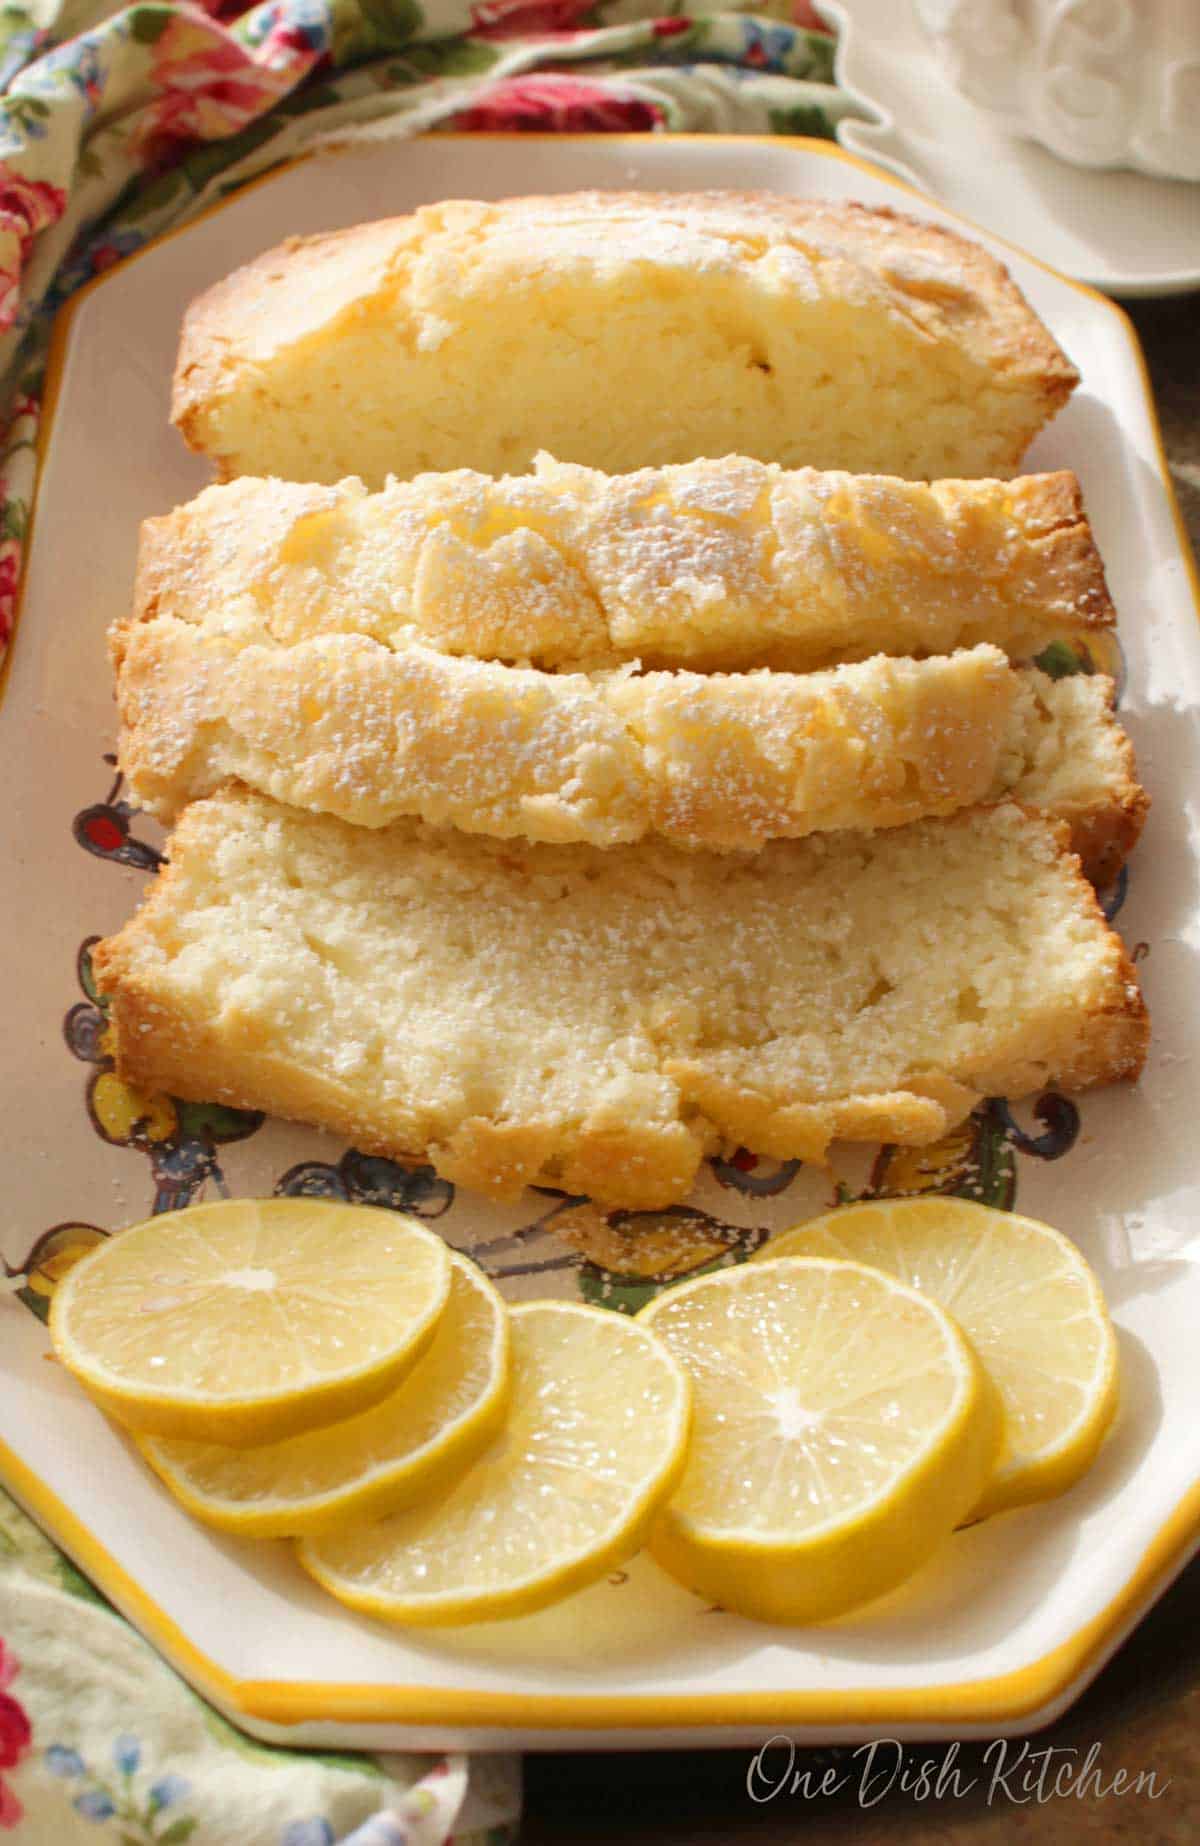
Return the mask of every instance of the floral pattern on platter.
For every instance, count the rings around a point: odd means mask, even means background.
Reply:
[[[692,1203],[654,1211],[603,1211],[589,1199],[562,1194],[546,1194],[556,1201],[530,1222],[499,1237],[470,1245],[470,1254],[499,1283],[527,1276],[572,1273],[582,1300],[632,1314],[672,1283],[745,1261],[771,1237],[768,1227],[736,1225]],[[871,1162],[865,1183],[856,1188],[839,1179],[818,1210],[857,1200],[937,1193],[971,1199],[1001,1209],[1012,1209],[1017,1195],[1017,1153],[1046,1162],[1067,1155],[1078,1137],[1080,1117],[1075,1103],[1055,1092],[1045,1092],[1031,1105],[1041,1133],[1023,1130],[1003,1099],[989,1099],[940,1141],[920,1149],[882,1145]],[[762,1163],[767,1172],[757,1174],[758,1160],[744,1149],[727,1160],[708,1163],[720,1184],[757,1200],[785,1195],[802,1170],[800,1162]]]
[[[77,844],[96,856],[149,872],[156,872],[162,864],[162,854],[151,843],[137,839],[131,834],[130,820],[139,811],[121,797],[123,777],[118,771],[104,799],[80,811],[74,818],[72,829]],[[115,757],[106,754],[104,761],[115,766]]]
[[[94,1067],[85,1087],[86,1108],[96,1134],[113,1145],[133,1148],[149,1157],[155,1185],[152,1213],[176,1210],[198,1198],[209,1181],[222,1197],[228,1193],[217,1155],[218,1146],[254,1135],[264,1119],[261,1113],[237,1110],[222,1104],[199,1103],[160,1093],[146,1093],[119,1076],[114,1067],[106,1004],[95,985],[90,956],[97,938],[85,938],[77,957],[77,976],[86,999],[72,1006],[63,1021],[64,1040],[74,1056]]]

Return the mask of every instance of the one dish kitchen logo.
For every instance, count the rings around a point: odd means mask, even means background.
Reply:
[[[1127,1794],[1158,1800],[1172,1784],[1152,1771],[1105,1767],[1099,1741],[1085,1748],[1039,1745],[1028,1740],[995,1739],[968,1763],[960,1763],[960,1744],[952,1743],[940,1754],[922,1757],[896,1739],[881,1739],[838,1752],[835,1760],[807,1758],[786,1735],[769,1738],[751,1758],[746,1775],[749,1799],[760,1804],[781,1799],[819,1799],[845,1795],[849,1791],[862,1810],[876,1806],[889,1795],[902,1794],[915,1801],[956,1800],[974,1794],[988,1806],[1042,1804],[1061,1798],[1096,1801]]]

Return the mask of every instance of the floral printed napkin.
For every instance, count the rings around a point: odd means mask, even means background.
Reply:
[[[34,481],[41,384],[50,324],[57,307],[83,283],[242,183],[324,138],[375,125],[390,133],[486,130],[767,132],[831,137],[850,104],[833,82],[833,40],[808,0],[697,1],[687,13],[661,13],[652,0],[271,0],[245,11],[222,0],[143,0],[114,12],[95,0],[0,0],[0,659],[11,634]],[[0,1827],[31,1846],[335,1846],[493,1846],[516,1835],[520,1768],[512,1758],[345,1756],[269,1748],[246,1739],[195,1696],[0,1491]]]
[[[274,1748],[246,1738],[198,1698],[0,1491],[0,1836],[10,1830],[22,1846],[261,1846],[501,1846],[515,1838],[520,1802],[519,1764],[515,1758],[345,1755]]]

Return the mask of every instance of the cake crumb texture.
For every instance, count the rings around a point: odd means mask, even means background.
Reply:
[[[837,834],[730,855],[692,854],[652,842],[620,849],[502,843],[406,821],[373,833],[233,789],[189,806],[171,839],[168,863],[135,918],[94,952],[97,982],[108,1002],[118,1071],[134,1083],[326,1125],[367,1150],[429,1160],[449,1179],[503,1198],[543,1183],[626,1207],[658,1207],[686,1196],[703,1156],[743,1145],[764,1155],[820,1161],[833,1137],[925,1144],[945,1133],[984,1095],[1021,1096],[1053,1083],[1070,1090],[1138,1074],[1149,1028],[1133,969],[1055,825],[1009,804],[877,834]]]

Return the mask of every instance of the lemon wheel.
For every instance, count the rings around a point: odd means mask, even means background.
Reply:
[[[451,1293],[432,1340],[396,1390],[360,1415],[262,1447],[238,1448],[144,1436],[137,1439],[143,1454],[173,1493],[194,1515],[224,1530],[248,1536],[294,1536],[381,1516],[420,1497],[431,1497],[453,1482],[490,1440],[504,1416],[509,1383],[507,1310],[493,1285],[468,1258],[451,1251]]]
[[[300,1561],[327,1590],[348,1604],[378,1616],[414,1624],[451,1624],[527,1614],[593,1581],[634,1552],[683,1469],[689,1425],[690,1391],[684,1370],[651,1331],[617,1313],[565,1302],[533,1302],[512,1309],[512,1387],[507,1421],[493,1444],[448,1494],[377,1523],[301,1541]]]
[[[392,1391],[431,1338],[450,1291],[450,1262],[443,1240],[417,1221],[389,1211],[312,1199],[222,1200],[153,1218],[105,1240],[74,1266],[55,1293],[48,1321],[55,1351],[101,1407],[134,1431],[239,1445],[275,1440],[359,1412]]]
[[[695,1410],[689,1461],[679,1489],[653,1529],[650,1549],[671,1575],[729,1610],[776,1623],[828,1620],[891,1589],[923,1565],[977,1500],[994,1464],[1002,1427],[996,1396],[967,1340],[943,1308],[892,1278],[855,1263],[793,1257],[712,1274],[663,1293],[638,1316],[658,1334],[692,1377]]]

